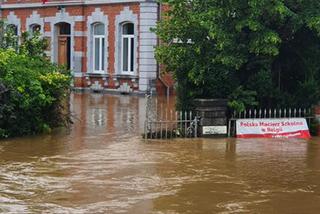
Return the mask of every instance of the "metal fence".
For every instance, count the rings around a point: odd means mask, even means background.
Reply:
[[[145,139],[159,139],[182,138],[194,138],[198,136],[198,126],[199,120],[192,111],[175,111],[174,107],[167,103],[159,103],[158,100],[150,95],[146,95],[146,117],[144,129],[144,135],[143,135]]]
[[[268,119],[277,118],[306,118],[309,126],[311,122],[311,121],[314,117],[312,110],[312,108],[269,108],[267,109],[247,109],[243,111],[239,112],[234,111],[231,115],[228,122],[228,137],[233,136],[235,136],[236,126],[236,120],[239,119],[260,119],[264,118]]]

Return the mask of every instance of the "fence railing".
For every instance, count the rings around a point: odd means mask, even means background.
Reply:
[[[175,111],[173,107],[166,104],[158,104],[158,100],[153,98],[150,94],[146,96],[147,101],[146,106],[146,117],[144,131],[144,139],[158,139],[181,138],[193,138],[198,136],[198,128],[199,120],[192,111]]]
[[[175,105],[168,101],[159,101],[158,98],[146,94],[146,118],[144,126],[144,132],[143,137],[146,139],[159,139],[182,138],[195,138],[201,135],[201,130],[200,119],[195,112],[189,111],[175,111]],[[227,137],[236,136],[236,119],[256,119],[296,118],[306,118],[309,127],[314,116],[312,108],[265,108],[263,109],[249,109],[239,112],[230,112],[228,118],[227,130],[228,130]]]
[[[235,134],[236,127],[236,122],[234,122],[238,119],[261,119],[266,118],[264,119],[281,118],[306,118],[307,120],[308,125],[310,125],[311,119],[315,118],[314,117],[312,110],[312,108],[270,108],[266,109],[247,109],[243,111],[239,112],[233,111],[229,119],[228,126],[228,137],[236,135]]]
[[[243,111],[239,112],[233,112],[231,116],[231,119],[235,119],[254,118],[287,118],[308,117],[312,117],[312,108],[284,108],[274,109],[268,108],[270,109],[247,109]]]

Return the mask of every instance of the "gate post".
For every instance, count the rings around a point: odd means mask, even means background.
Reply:
[[[201,117],[200,129],[199,132],[203,137],[222,136],[226,136],[227,134],[227,100],[225,99],[196,99],[194,102],[195,106],[196,116]]]
[[[317,105],[315,108],[315,118],[318,124],[317,131],[317,136],[320,136],[320,105]]]

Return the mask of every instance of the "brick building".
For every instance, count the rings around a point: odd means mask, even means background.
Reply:
[[[11,27],[15,27],[18,35],[25,31],[39,30],[48,40],[50,45],[47,54],[53,62],[66,65],[72,71],[74,78],[74,88],[79,89],[89,89],[113,91],[142,93],[150,90],[158,76],[158,66],[154,57],[154,48],[157,44],[157,36],[149,30],[155,26],[162,8],[155,0],[48,0],[44,3],[40,0],[0,0],[0,15]]]

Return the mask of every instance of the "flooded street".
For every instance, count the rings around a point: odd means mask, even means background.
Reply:
[[[192,213],[320,213],[320,138],[315,138],[309,141],[299,140],[262,140],[209,139],[161,141],[145,142],[141,137],[145,113],[145,99],[140,97],[93,94],[73,94],[72,99],[72,109],[74,113],[74,123],[70,131],[58,131],[53,134],[0,141],[0,213],[128,213],[132,214],[155,213]]]

